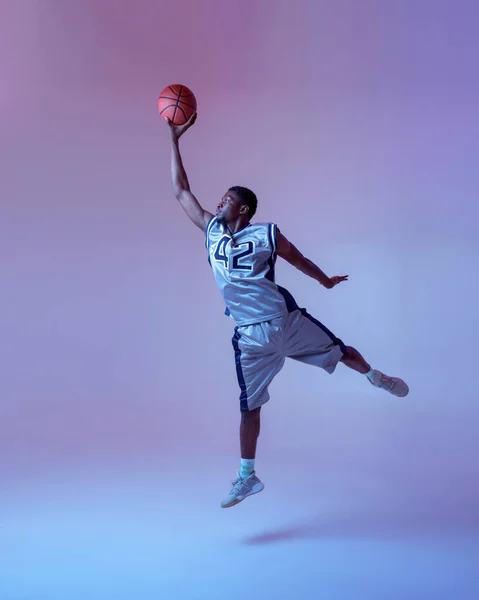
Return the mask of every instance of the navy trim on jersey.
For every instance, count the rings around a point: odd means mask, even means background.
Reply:
[[[269,269],[267,273],[265,274],[265,278],[273,282],[274,284],[275,280],[275,273],[274,262],[271,256],[268,260]]]
[[[213,224],[213,222],[216,218],[216,216],[214,215],[212,215],[207,224],[206,230],[205,234],[206,234],[205,242],[205,246],[208,250],[209,249],[208,238],[209,238],[209,234]]]
[[[270,223],[268,227],[268,231],[270,243],[272,248],[273,256],[274,254],[274,259],[276,259],[276,243],[277,227],[274,223]]]
[[[241,365],[241,351],[239,347],[239,341],[241,337],[237,327],[235,327],[235,332],[232,341],[235,353],[235,359],[237,375],[238,382],[241,390],[240,399],[240,410],[243,412],[249,412],[247,401],[247,390],[245,381]]]
[[[309,314],[305,309],[300,309],[302,314],[321,329],[322,331],[328,335],[335,345],[339,346],[342,352],[345,353],[346,351],[346,347],[342,340],[336,337],[329,329],[316,319]]]
[[[289,291],[284,288],[280,287],[282,286],[277,286],[278,290],[283,297],[285,301],[286,305],[286,307],[289,313],[293,312],[294,310],[298,310],[299,308],[294,298],[290,293]]]
[[[268,230],[268,238],[271,248],[271,254],[268,260],[269,270],[265,276],[269,281],[275,282],[275,273],[276,251],[276,245],[275,241],[276,237],[276,225],[272,224],[267,224]]]

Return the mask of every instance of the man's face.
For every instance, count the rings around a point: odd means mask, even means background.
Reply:
[[[238,195],[232,191],[227,191],[221,200],[217,207],[216,214],[218,222],[225,224],[234,222],[243,214],[247,215],[248,209],[247,205],[242,203]]]

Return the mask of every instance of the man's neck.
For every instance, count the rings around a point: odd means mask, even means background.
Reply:
[[[232,223],[225,223],[225,226],[226,230],[233,234],[246,227],[249,223],[250,222],[246,219],[241,218],[236,221]]]

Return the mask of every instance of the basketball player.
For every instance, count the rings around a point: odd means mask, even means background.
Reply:
[[[214,214],[203,209],[191,191],[179,149],[179,139],[196,120],[196,114],[186,123],[179,127],[167,120],[171,139],[171,172],[174,194],[192,222],[205,233],[209,262],[226,305],[226,314],[232,317],[236,323],[233,339],[237,376],[240,389],[240,439],[241,461],[237,477],[230,492],[220,505],[224,508],[234,506],[249,496],[263,490],[264,485],[255,473],[256,446],[260,430],[260,409],[269,399],[268,386],[284,364],[286,357],[322,368],[328,373],[332,373],[339,362],[364,375],[371,384],[398,397],[406,396],[409,390],[407,384],[399,378],[387,376],[371,367],[356,349],[346,345],[323,325],[298,306],[289,292],[275,283],[274,270],[277,255],[329,289],[347,280],[348,276],[328,276],[293,245],[273,223],[250,223],[257,207],[257,197],[249,189],[238,186],[230,188],[221,199]]]

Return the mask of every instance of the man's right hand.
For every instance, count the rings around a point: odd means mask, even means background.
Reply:
[[[177,125],[173,124],[171,120],[168,118],[165,119],[168,126],[170,130],[171,135],[173,139],[178,140],[195,122],[197,118],[197,113],[194,113],[186,123],[182,125]]]

